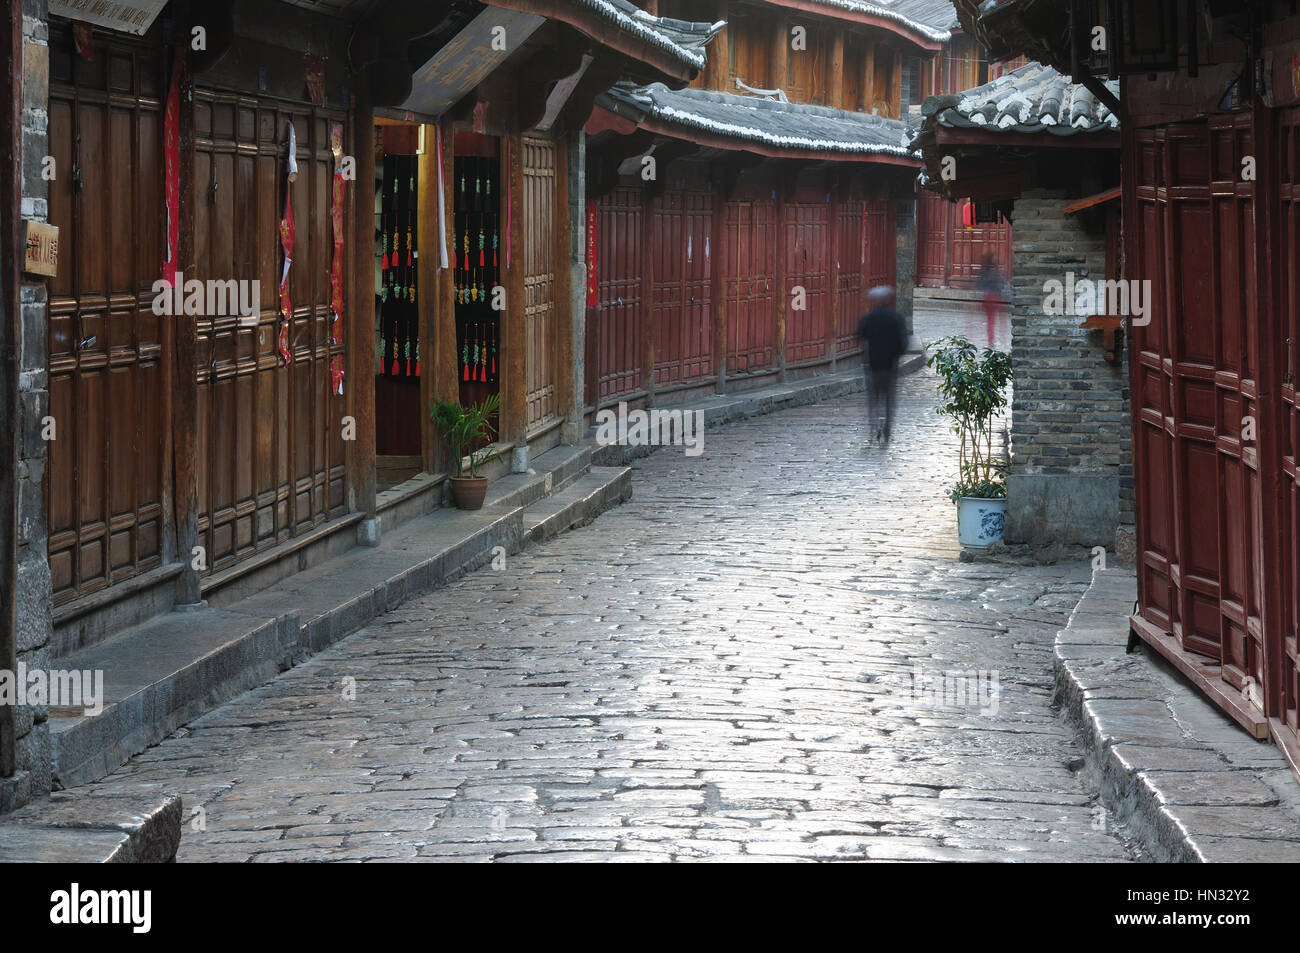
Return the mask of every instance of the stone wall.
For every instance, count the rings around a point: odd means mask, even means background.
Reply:
[[[906,321],[909,334],[914,332],[913,312],[917,242],[917,217],[918,203],[915,195],[906,195],[897,199],[895,204],[897,253],[895,287],[897,291],[896,308]]]
[[[1050,279],[1065,283],[1071,271],[1076,281],[1105,279],[1106,242],[1103,230],[1086,228],[1082,218],[1064,215],[1065,193],[1037,190],[1026,192],[1014,205],[1013,252],[1012,353],[1014,365],[1010,468],[1008,476],[1008,515],[1005,536],[1008,542],[1116,547],[1121,525],[1132,523],[1132,476],[1127,368],[1106,362],[1103,333],[1078,328],[1086,315],[1047,315],[1044,286]]]
[[[51,586],[47,560],[46,523],[42,484],[45,462],[42,421],[48,411],[46,368],[46,284],[25,282],[20,287],[21,323],[18,436],[17,608],[16,661],[28,669],[50,669],[51,617]],[[23,0],[22,218],[48,221],[48,187],[42,176],[42,159],[47,153],[48,55],[47,0]],[[9,811],[49,792],[51,785],[51,749],[46,706],[19,706],[15,712],[15,775],[0,779],[0,811]]]

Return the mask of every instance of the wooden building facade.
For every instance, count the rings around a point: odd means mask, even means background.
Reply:
[[[1092,10],[1070,30],[1068,5],[1018,2],[985,17],[964,2],[963,20],[992,46],[1029,52],[1095,86],[1107,74],[1122,76],[1125,252],[1130,274],[1152,283],[1151,322],[1129,326],[1139,602],[1131,629],[1256,737],[1271,736],[1300,774],[1300,495],[1297,463],[1300,440],[1295,353],[1297,336],[1295,195],[1300,87],[1293,65],[1300,59],[1300,17],[1289,2],[1257,2],[1229,5],[1200,0],[1191,4],[1162,2],[1141,16],[1159,16],[1166,25],[1155,44],[1125,42],[1103,57],[1089,51],[1085,39],[1094,23],[1118,38],[1131,36],[1115,8]]]
[[[661,1],[645,5],[659,15],[705,17],[727,24],[710,45],[709,65],[687,90],[621,84],[600,97],[588,127],[587,221],[595,234],[589,272],[585,404],[588,415],[610,403],[673,400],[831,370],[860,352],[855,333],[866,290],[878,284],[911,285],[910,247],[906,274],[899,275],[900,217],[910,236],[918,161],[909,151],[910,130],[900,117],[906,64],[915,60],[934,70],[952,17],[929,4],[899,4],[888,14],[870,4],[854,10],[823,2],[717,2],[707,5]],[[920,20],[908,15],[916,7],[926,7]]]
[[[21,149],[5,162],[24,221],[58,228],[58,264],[48,276],[24,271],[18,261],[19,221],[6,244],[5,318],[22,313],[20,362],[4,380],[30,389],[11,401],[29,435],[5,462],[4,494],[15,503],[4,608],[24,605],[22,637],[0,640],[0,668],[68,655],[172,609],[222,608],[300,570],[378,538],[381,525],[438,507],[448,466],[427,409],[436,396],[469,402],[500,393],[499,444],[507,462],[581,436],[584,127],[597,94],[618,80],[684,86],[704,67],[713,25],[630,18],[626,0],[579,5],[565,0],[458,0],[434,5],[408,0],[222,0],[213,4],[174,0],[130,29],[95,10],[93,24],[51,15],[14,19],[15,100],[31,123],[14,130]],[[0,717],[0,811],[50,788],[47,719]],[[414,458],[416,477],[397,488],[380,486],[379,441]],[[383,218],[385,170],[401,169],[400,222]],[[399,297],[412,306],[397,319],[384,306]]]

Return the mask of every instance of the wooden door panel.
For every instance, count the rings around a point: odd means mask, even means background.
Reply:
[[[195,90],[196,191],[207,196],[195,209],[196,263],[199,279],[258,281],[260,302],[255,326],[246,326],[233,310],[199,318],[197,380],[199,388],[199,533],[208,554],[208,571],[220,570],[345,512],[342,482],[344,451],[341,439],[343,398],[331,391],[329,363],[344,347],[332,342],[329,277],[333,253],[330,213],[332,162],[328,146],[328,124],[344,119],[341,113],[271,100],[258,100],[214,90]],[[284,145],[290,121],[297,132],[298,178],[288,189],[296,228],[289,288],[294,311],[289,338],[291,362],[285,365],[277,350],[279,276],[282,263],[278,226],[285,200]]]
[[[57,23],[51,27],[49,147],[59,173],[49,184],[50,222],[61,229],[66,257],[49,287],[47,353],[50,406],[58,431],[49,444],[44,486],[48,517],[48,554],[56,606],[161,565],[165,547],[163,430],[166,411],[161,366],[163,326],[152,312],[152,286],[162,261],[161,206],[161,104],[157,98],[161,65],[157,50],[146,42],[96,34],[96,61],[76,59],[68,30]]]
[[[744,373],[766,370],[774,364],[776,352],[776,331],[772,300],[776,285],[776,225],[775,204],[772,200],[755,199],[750,201],[731,201],[726,206],[724,229],[728,339],[727,369],[729,373]]]
[[[556,145],[548,139],[525,137],[522,142],[524,260],[526,403],[526,427],[530,432],[554,419],[558,411],[557,374],[557,319],[554,224],[557,162]]]
[[[598,384],[596,400],[600,403],[640,390],[644,376],[642,338],[645,303],[642,296],[644,261],[642,255],[642,206],[640,189],[618,188],[604,196],[600,203],[598,226],[599,255],[598,262],[599,303],[598,308]]]

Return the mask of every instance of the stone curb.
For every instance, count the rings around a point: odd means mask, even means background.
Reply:
[[[1127,654],[1128,618],[1136,598],[1136,581],[1130,569],[1096,570],[1092,583],[1054,643],[1055,698],[1079,731],[1093,777],[1111,821],[1152,860],[1163,862],[1300,862],[1300,790],[1281,753],[1270,743],[1254,740],[1160,659],[1144,648]]]
[[[0,818],[0,863],[161,863],[173,861],[180,841],[184,807],[180,796],[173,794],[106,795],[91,791],[55,792],[48,798],[24,807]]]

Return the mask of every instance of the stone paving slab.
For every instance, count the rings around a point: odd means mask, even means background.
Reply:
[[[1180,862],[1294,862],[1300,855],[1300,792],[1282,754],[1268,741],[1256,741],[1145,645],[1127,654],[1128,621],[1136,596],[1136,582],[1131,569],[1098,570],[1068,624],[1056,637],[1055,670],[1059,696],[1065,710],[1077,724],[1087,747],[1089,773],[1098,778],[1110,822],[1138,843],[1155,860]]]
[[[443,590],[405,603],[269,683],[203,716],[91,788],[107,791],[173,783],[204,820],[182,842],[179,861],[594,861],[1124,861],[1134,857],[1126,843],[1101,824],[1073,730],[1052,708],[1052,639],[1088,584],[1086,551],[1050,567],[959,562],[954,510],[944,495],[955,439],[935,413],[934,377],[922,370],[901,382],[899,425],[888,447],[868,441],[861,393],[748,419],[711,433],[701,458],[669,447],[633,462],[634,498],[592,523],[509,556],[501,568],[468,574]]]

